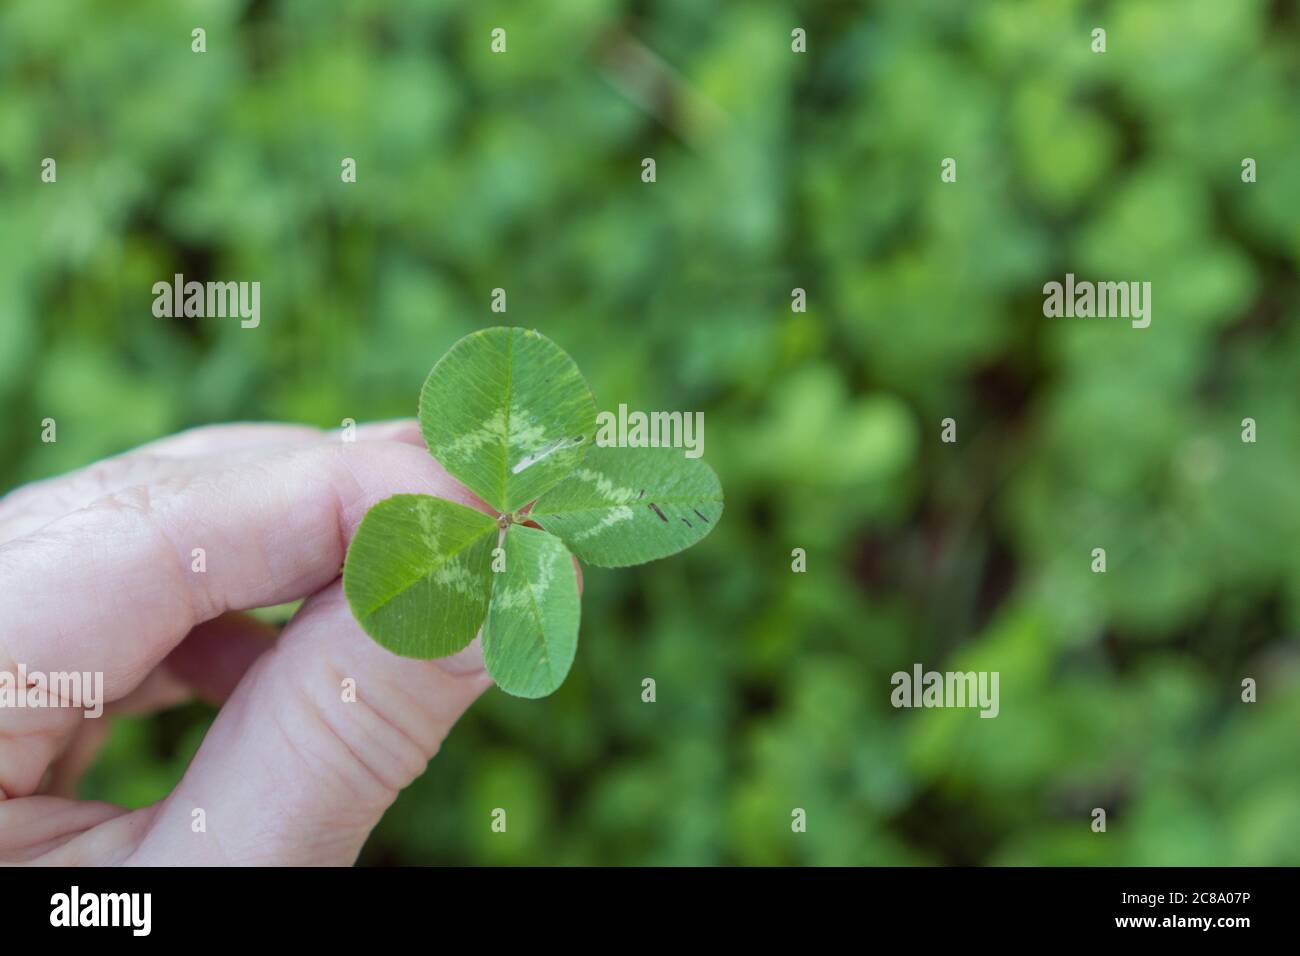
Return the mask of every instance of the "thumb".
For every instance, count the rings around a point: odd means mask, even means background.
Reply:
[[[374,643],[355,623],[338,581],[307,601],[272,648],[258,660],[223,707],[181,783],[158,808],[130,862],[145,865],[351,865],[367,837],[400,790],[421,774],[456,720],[492,682],[483,667],[478,639],[461,653],[437,662],[398,657]]]

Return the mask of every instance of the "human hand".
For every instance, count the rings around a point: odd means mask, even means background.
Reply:
[[[58,865],[349,865],[397,793],[420,774],[462,712],[492,683],[483,667],[479,638],[459,654],[435,662],[399,658],[372,642],[353,620],[339,578],[348,542],[371,504],[396,493],[422,493],[491,511],[430,458],[414,421],[358,426],[354,443],[311,428],[269,423],[204,427],[158,441],[78,472],[19,488],[0,501],[0,672],[102,672],[105,714],[152,712],[197,695],[221,703],[221,709],[178,787],[159,804],[135,810],[69,798],[106,734],[107,722],[66,706],[31,709],[0,706],[0,862],[37,862]],[[241,611],[307,599],[277,640],[274,629]],[[343,681],[356,680],[355,702],[344,701]],[[195,810],[202,810],[206,829],[196,833]],[[199,547],[207,568],[194,571]]]

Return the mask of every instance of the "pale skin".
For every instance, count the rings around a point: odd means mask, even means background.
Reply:
[[[393,656],[362,633],[343,598],[340,574],[348,542],[371,505],[398,492],[428,494],[492,512],[429,457],[414,421],[358,425],[355,442],[343,442],[339,433],[277,423],[210,426],[166,438],[72,474],[22,487],[0,500],[0,670],[103,672],[105,714],[95,720],[72,708],[0,709],[0,863],[78,865],[349,865],[397,793],[422,773],[455,722],[490,685],[478,639],[455,657],[425,662]],[[77,781],[95,757],[113,714],[151,713],[197,696],[220,704],[220,712],[176,789],[159,803],[135,810],[72,798]],[[306,598],[282,634],[243,612]],[[193,548],[205,549],[206,571],[193,571]],[[343,701],[346,678],[356,681],[356,703]],[[195,809],[202,809],[207,832],[194,832]]]

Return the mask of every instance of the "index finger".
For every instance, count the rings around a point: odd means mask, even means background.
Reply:
[[[216,472],[207,472],[119,490],[27,536],[0,546],[0,666],[26,665],[31,672],[87,671],[104,673],[104,698],[114,700],[129,692],[197,625],[225,612],[287,602],[317,592],[339,575],[352,533],[371,504],[397,493],[431,494],[483,510],[487,507],[446,473],[423,449],[396,440],[304,446]]]

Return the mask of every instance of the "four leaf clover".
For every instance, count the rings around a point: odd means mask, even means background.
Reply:
[[[429,452],[451,473],[494,510],[497,516],[432,496],[399,494],[377,503],[364,517],[347,552],[343,588],[356,620],[374,640],[397,655],[427,659],[448,656],[468,645],[482,628],[485,665],[499,687],[512,695],[534,699],[551,693],[563,682],[576,653],[580,607],[573,556],[595,566],[622,567],[662,558],[689,547],[707,535],[723,512],[723,497],[717,476],[702,460],[686,458],[677,448],[595,446],[596,402],[575,363],[562,349],[536,331],[493,327],[461,338],[433,368],[420,394],[419,421]]]

